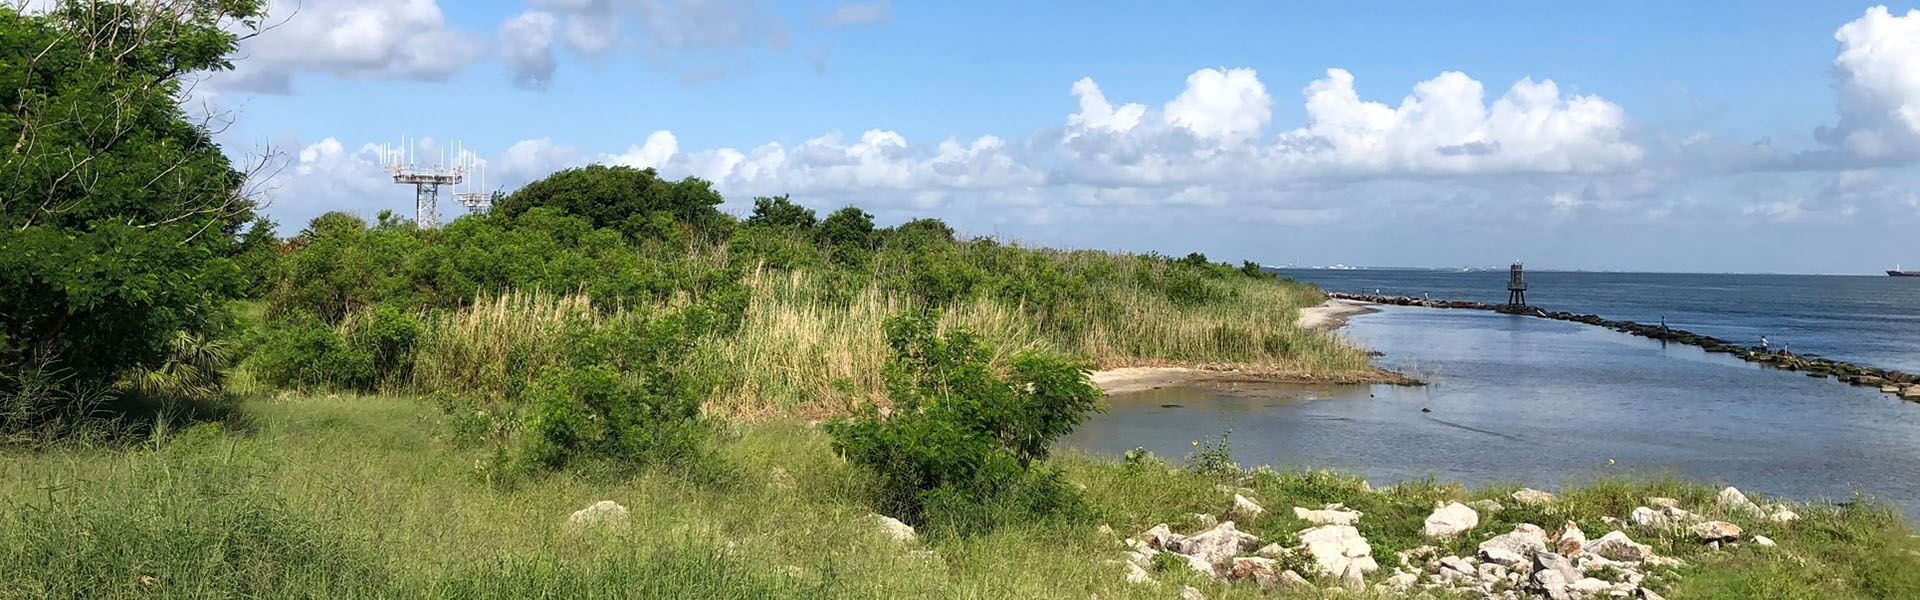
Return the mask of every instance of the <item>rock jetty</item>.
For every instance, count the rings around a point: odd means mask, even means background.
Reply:
[[[1339,293],[1329,293],[1330,298],[1386,305],[1449,309],[1483,310],[1515,315],[1581,323],[1666,342],[1699,347],[1708,352],[1726,354],[1767,367],[1804,373],[1809,377],[1834,379],[1842,383],[1875,389],[1909,401],[1920,402],[1920,375],[1853,364],[1824,358],[1804,357],[1781,350],[1774,351],[1753,347],[1746,347],[1714,337],[1677,329],[1628,321],[1607,320],[1597,315],[1550,311],[1537,307],[1521,307],[1465,301],[1434,300],[1410,297]]]

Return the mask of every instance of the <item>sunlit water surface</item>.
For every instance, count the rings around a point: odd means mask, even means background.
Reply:
[[[1747,491],[1813,501],[1846,501],[1857,490],[1900,505],[1911,519],[1920,517],[1920,406],[1871,390],[1755,366],[1735,359],[1579,324],[1477,311],[1387,307],[1383,312],[1355,317],[1341,334],[1384,355],[1377,362],[1431,382],[1425,387],[1241,385],[1211,388],[1172,388],[1110,397],[1110,413],[1094,418],[1062,443],[1097,454],[1116,455],[1139,446],[1176,461],[1193,450],[1193,442],[1231,430],[1233,456],[1243,466],[1331,468],[1364,475],[1377,485],[1429,476],[1471,484],[1514,483],[1552,489],[1607,473],[1666,474],[1736,485]]]

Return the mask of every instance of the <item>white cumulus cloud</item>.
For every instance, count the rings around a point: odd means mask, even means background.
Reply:
[[[678,152],[678,140],[670,131],[662,130],[650,134],[643,144],[631,146],[626,152],[616,155],[607,155],[602,157],[603,162],[610,164],[638,168],[656,168],[662,166]]]
[[[1552,80],[1521,79],[1488,106],[1482,83],[1460,72],[1447,72],[1420,83],[1396,106],[1362,100],[1353,87],[1354,77],[1343,69],[1329,69],[1328,76],[1306,87],[1307,125],[1282,135],[1278,161],[1301,168],[1370,173],[1425,173],[1464,174],[1501,172],[1588,173],[1620,169],[1637,164],[1644,151],[1626,137],[1627,120],[1623,107],[1596,96],[1564,96]]]
[[[497,158],[496,180],[509,187],[588,162],[658,169],[665,177],[699,176],[739,203],[753,196],[789,193],[819,205],[856,202],[874,209],[924,207],[1017,207],[1021,213],[1053,219],[1098,213],[1102,208],[1240,210],[1281,223],[1321,222],[1352,212],[1320,192],[1360,181],[1455,181],[1451,184],[1494,186],[1510,175],[1568,179],[1629,170],[1641,159],[1641,149],[1625,139],[1626,118],[1619,106],[1594,96],[1563,94],[1552,81],[1521,80],[1490,101],[1479,82],[1461,73],[1445,73],[1417,85],[1397,106],[1360,99],[1350,74],[1337,68],[1305,88],[1305,123],[1273,133],[1273,102],[1266,86],[1251,69],[1199,69],[1186,78],[1183,89],[1159,105],[1110,101],[1091,78],[1074,82],[1069,90],[1079,106],[1058,125],[1012,139],[992,135],[915,142],[895,131],[874,128],[851,137],[834,131],[797,143],[771,142],[748,148],[702,147],[671,131],[657,130],[620,152],[590,152],[543,138],[516,142]],[[1561,210],[1614,204],[1589,194],[1555,200]],[[1515,199],[1517,205],[1539,206],[1541,194]]]
[[[277,25],[241,45],[235,71],[216,75],[211,80],[218,88],[273,93],[291,93],[293,76],[305,73],[325,73],[348,79],[444,80],[481,58],[485,47],[478,37],[450,26],[436,0],[335,0],[328,2],[300,2],[296,0],[272,0],[267,7],[269,21]]]
[[[1877,158],[1920,155],[1920,10],[1910,10],[1903,16],[1895,16],[1884,5],[1867,9],[1863,16],[1840,27],[1833,35],[1840,48],[1834,60],[1841,116],[1838,126],[1821,132],[1823,139],[1862,157]]]
[[[1271,121],[1271,99],[1253,69],[1200,69],[1186,79],[1186,89],[1164,106],[1163,113],[1168,123],[1188,129],[1200,137],[1230,140],[1237,140],[1258,135]]]
[[[556,60],[553,50],[558,19],[553,14],[539,11],[529,11],[509,18],[502,23],[499,34],[502,56],[512,74],[515,85],[527,88],[542,88],[551,82],[556,66]]]

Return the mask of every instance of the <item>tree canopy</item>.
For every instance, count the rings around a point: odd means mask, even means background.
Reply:
[[[590,165],[586,167],[561,171],[526,186],[501,199],[493,211],[511,219],[536,207],[549,207],[563,214],[586,217],[593,228],[614,229],[636,240],[655,240],[672,244],[683,244],[696,238],[713,239],[727,232],[733,218],[716,209],[723,199],[706,181],[691,177],[675,182],[662,179],[654,169],[637,169],[621,166]]]
[[[176,332],[205,328],[223,303],[247,286],[234,260],[240,229],[253,218],[254,205],[245,194],[246,173],[236,170],[213,142],[206,126],[188,118],[179,105],[184,74],[232,68],[225,57],[237,47],[236,31],[255,29],[262,5],[256,0],[125,2],[75,0],[40,15],[0,8],[0,181],[0,398],[12,398],[24,388],[49,386],[73,389],[99,385],[125,370],[159,363]]]

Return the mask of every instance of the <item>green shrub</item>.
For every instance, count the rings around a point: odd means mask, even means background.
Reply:
[[[363,353],[370,357],[373,367],[379,378],[391,381],[402,381],[408,376],[414,359],[414,349],[424,328],[418,319],[391,306],[382,305],[369,312],[359,313],[346,324],[345,341],[351,352]]]
[[[707,467],[701,462],[710,457],[705,443],[711,431],[700,418],[698,400],[690,395],[671,396],[653,393],[607,366],[598,365],[549,373],[536,382],[529,392],[519,450],[520,459],[530,468],[557,469],[575,466],[605,465],[623,473],[650,464],[699,470]]]
[[[1227,476],[1236,476],[1240,474],[1240,469],[1233,459],[1230,442],[1231,430],[1227,430],[1216,441],[1210,437],[1205,440],[1195,440],[1193,444],[1195,449],[1187,458],[1186,463],[1189,470],[1199,474]]]
[[[712,312],[695,308],[673,312],[657,318],[626,317],[599,326],[581,319],[569,322],[563,335],[564,366],[547,371],[529,387],[520,401],[521,425],[515,451],[518,466],[524,470],[552,470],[578,467],[626,472],[648,465],[666,466],[709,478],[719,474],[716,456],[710,452],[711,425],[701,414],[701,396],[693,379],[680,369],[693,341],[712,321]]]
[[[883,330],[896,356],[884,370],[888,392],[895,409],[885,418],[871,405],[853,417],[828,424],[836,449],[853,462],[873,470],[880,480],[879,508],[909,522],[963,534],[988,529],[1007,520],[1058,513],[1078,504],[1077,495],[1062,483],[1056,472],[1037,464],[1046,457],[1053,441],[1074,429],[1099,407],[1100,391],[1088,378],[1089,365],[1029,351],[1016,354],[1004,379],[989,364],[993,351],[970,332],[957,329],[941,334],[936,331],[937,315],[903,314],[887,319]]]
[[[276,386],[306,389],[337,387],[348,389],[363,389],[371,387],[378,378],[375,357],[370,353],[351,348],[337,330],[310,313],[296,312],[268,323],[263,342],[253,356],[254,365],[263,379]]]
[[[418,319],[391,306],[382,306],[351,314],[338,326],[331,326],[312,314],[303,311],[284,315],[268,323],[265,332],[252,343],[257,346],[251,362],[265,381],[279,386],[306,389],[327,388],[356,391],[376,391],[382,388],[406,385],[414,360],[415,347],[425,329]]]

